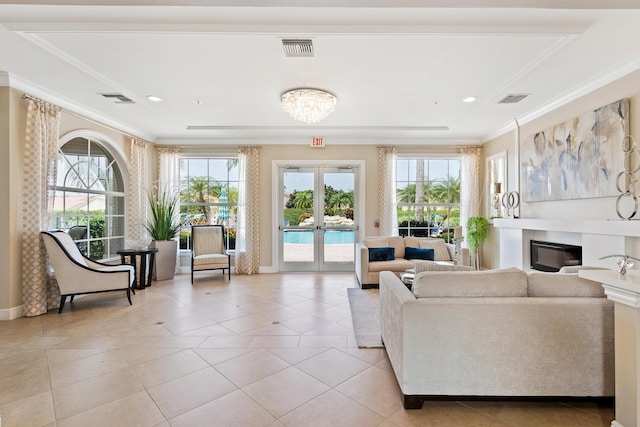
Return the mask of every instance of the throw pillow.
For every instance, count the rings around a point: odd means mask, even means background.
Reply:
[[[405,247],[405,259],[412,260],[412,259],[429,260],[434,261],[434,249],[430,248],[423,248]]]
[[[452,261],[450,253],[446,245],[446,242],[442,239],[431,239],[427,240],[420,240],[420,248],[432,248],[434,251],[434,261]]]
[[[391,247],[380,247],[376,248],[369,248],[369,262],[376,261],[389,261],[395,259],[395,249]]]

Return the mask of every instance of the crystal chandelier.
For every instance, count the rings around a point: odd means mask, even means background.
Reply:
[[[283,110],[289,114],[294,119],[310,124],[317,123],[321,121],[334,111],[337,100],[333,95],[323,90],[307,88],[301,88],[288,91],[282,94],[281,100]]]

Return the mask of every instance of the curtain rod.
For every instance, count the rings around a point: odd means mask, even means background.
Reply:
[[[146,142],[146,143],[155,144],[143,138],[137,136],[116,128],[99,122],[65,108],[59,106],[36,97],[25,93],[23,93],[22,98],[24,99],[28,99],[51,106],[57,108],[61,111],[99,126],[112,131],[117,132],[125,136]]]

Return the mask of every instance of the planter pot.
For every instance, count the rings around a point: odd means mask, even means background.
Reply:
[[[173,279],[175,275],[178,243],[176,240],[162,241],[153,240],[149,246],[150,247],[154,247],[158,249],[158,253],[156,254],[153,275],[153,279],[157,281]]]

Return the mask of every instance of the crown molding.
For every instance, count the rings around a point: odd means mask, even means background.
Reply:
[[[557,98],[552,102],[527,114],[520,117],[515,117],[513,121],[506,124],[501,128],[482,137],[483,144],[484,143],[503,135],[516,129],[516,121],[521,126],[543,116],[584,96],[632,73],[640,69],[640,57],[628,62],[621,66],[616,67],[612,67],[612,71],[573,90],[562,96]]]
[[[9,73],[8,73],[5,71],[0,71],[0,86],[10,86],[10,82]]]

